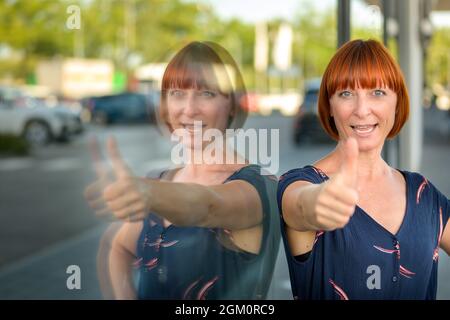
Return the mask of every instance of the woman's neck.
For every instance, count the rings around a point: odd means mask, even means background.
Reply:
[[[206,148],[201,149],[191,149],[188,153],[190,156],[190,161],[186,161],[183,171],[188,172],[194,176],[201,174],[215,172],[227,172],[244,166],[249,164],[249,161],[243,157],[228,145],[224,144],[227,148],[215,148],[212,152]]]
[[[358,159],[358,177],[361,179],[370,180],[378,178],[385,175],[390,172],[390,168],[381,156],[380,152],[374,151],[376,152],[360,152]]]
[[[377,179],[381,177],[391,173],[391,169],[381,156],[381,151],[382,147],[367,151],[360,151],[358,157],[358,175],[359,179],[370,180]],[[340,168],[342,164],[342,157],[340,149],[341,146],[338,144],[334,151],[329,155],[322,159],[317,162],[317,166],[322,169],[326,173],[335,174]]]

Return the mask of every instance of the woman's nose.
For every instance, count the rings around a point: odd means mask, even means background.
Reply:
[[[363,96],[357,96],[357,97],[354,110],[354,114],[360,118],[363,118],[371,113],[370,104],[370,100]]]
[[[194,94],[189,94],[186,98],[185,103],[184,110],[183,110],[186,115],[191,116],[196,115],[198,112],[198,108]]]

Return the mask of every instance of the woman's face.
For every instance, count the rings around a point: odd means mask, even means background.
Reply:
[[[216,90],[191,88],[189,89],[173,88],[168,90],[166,99],[169,122],[174,130],[181,129],[192,139],[194,135],[200,133],[200,129],[204,134],[207,129],[217,129],[224,132],[228,125],[229,118],[231,111],[231,96],[223,94]],[[201,120],[201,126],[194,126],[194,122],[198,123]]]
[[[394,124],[395,118],[397,99],[397,94],[388,88],[378,88],[368,89],[357,88],[353,89],[345,89],[336,91],[330,98],[331,115],[334,119],[340,140],[353,136],[357,139],[360,151],[368,151],[381,148],[385,141]]]

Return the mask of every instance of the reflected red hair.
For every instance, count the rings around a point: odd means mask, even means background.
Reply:
[[[346,43],[335,53],[328,65],[323,76],[319,93],[318,106],[318,110],[321,123],[326,132],[334,139],[338,141],[339,137],[333,118],[330,113],[330,98],[336,91],[349,88],[353,90],[358,87],[365,89],[370,89],[380,87],[386,87],[397,93],[397,100],[395,121],[393,127],[387,137],[392,138],[398,134],[409,116],[409,98],[403,75],[397,63],[385,47],[379,42],[375,40],[362,40],[358,39]]]

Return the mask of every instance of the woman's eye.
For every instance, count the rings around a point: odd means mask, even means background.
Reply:
[[[170,90],[169,93],[170,96],[178,97],[182,97],[184,94],[185,93],[181,90]]]
[[[208,90],[202,90],[204,91],[200,91],[200,95],[204,97],[215,97],[216,95],[216,93],[212,91]]]
[[[343,91],[339,93],[339,97],[349,97],[353,94],[349,91]]]
[[[385,96],[386,94],[386,92],[382,90],[376,89],[378,90],[374,90],[373,94],[376,96]]]

